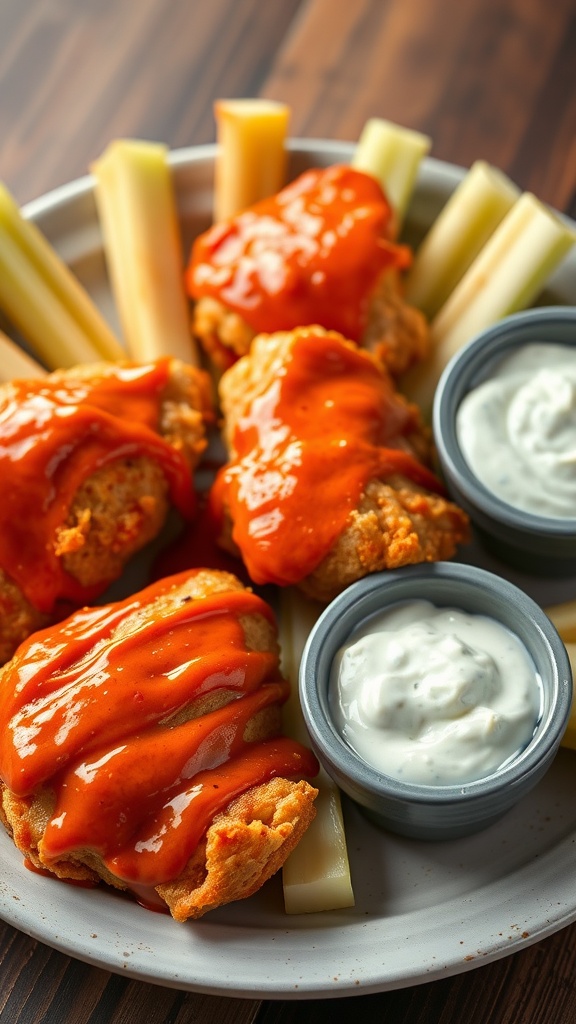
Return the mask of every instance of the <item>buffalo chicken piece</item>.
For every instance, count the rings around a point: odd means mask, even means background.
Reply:
[[[56,372],[36,381],[14,381],[0,387],[0,469],[4,497],[0,507],[0,663],[6,661],[24,638],[59,614],[60,602],[67,613],[73,606],[92,600],[120,575],[127,561],[161,531],[170,505],[189,517],[195,508],[192,472],[205,445],[205,422],[211,416],[206,375],[172,359],[143,366],[100,364]]]
[[[316,759],[308,749],[280,735],[281,709],[290,687],[280,674],[275,622],[270,607],[229,573],[198,569],[167,578],[121,602],[84,609],[22,644],[13,659],[0,671],[0,817],[17,846],[32,865],[60,878],[107,884],[134,893],[143,904],[168,908],[177,921],[195,918],[220,905],[252,895],[281,866],[313,818],[316,790],[306,779],[319,771]]]
[[[249,353],[222,376],[220,390],[230,462],[220,470],[212,491],[212,504],[223,547],[240,554],[254,583],[296,584],[311,597],[326,602],[352,582],[372,572],[451,557],[469,532],[466,514],[446,498],[441,484],[428,466],[431,454],[430,433],[423,427],[418,410],[396,392],[390,377],[372,357],[333,332],[309,328],[256,338]]]
[[[321,170],[309,170],[275,196],[259,203],[227,222],[215,225],[195,241],[186,275],[188,294],[195,299],[194,332],[214,363],[224,370],[248,351],[255,335],[315,325],[334,330],[372,352],[395,378],[426,356],[429,348],[428,326],[421,313],[402,299],[399,271],[408,267],[412,257],[408,247],[395,245],[391,239],[391,209],[376,179],[350,167],[336,166]]]

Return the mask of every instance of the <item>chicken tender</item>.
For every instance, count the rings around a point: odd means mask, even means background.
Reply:
[[[126,601],[81,611],[38,635],[42,644],[26,642],[0,673],[0,728],[5,739],[0,754],[1,819],[15,843],[32,864],[61,878],[105,883],[134,893],[144,903],[167,907],[177,921],[200,917],[210,909],[252,894],[279,869],[314,817],[315,788],[305,779],[318,771],[316,759],[304,746],[280,736],[280,709],[290,689],[280,675],[275,623],[270,608],[230,574],[199,569],[160,581]],[[36,736],[34,751],[21,748],[25,731]]]
[[[408,267],[412,256],[406,247],[392,244],[390,207],[375,179],[348,166],[308,171],[271,199],[264,200],[226,223],[215,226],[198,238],[193,248],[186,278],[189,293],[196,301],[193,317],[194,332],[212,361],[221,369],[226,369],[248,351],[255,335],[315,324],[335,330],[374,353],[393,375],[399,376],[428,353],[430,332],[423,314],[403,301],[399,271]]]
[[[429,431],[423,427],[418,410],[395,391],[391,380],[371,355],[361,352],[336,333],[316,328],[256,338],[250,352],[222,376],[220,390],[230,462],[219,473],[211,497],[223,547],[241,554],[252,579],[258,583],[295,584],[312,597],[327,602],[349,584],[373,571],[452,557],[458,544],[468,539],[467,515],[445,497],[442,486],[430,469],[431,445]]]
[[[29,633],[59,614],[59,602],[66,608],[93,599],[121,574],[127,561],[160,532],[172,504],[188,517],[193,509],[192,473],[205,446],[205,427],[211,415],[207,376],[172,359],[145,366],[98,364],[54,373],[39,381],[15,381],[0,388],[0,460],[5,497],[0,514],[0,606],[5,612],[0,621],[0,657],[3,663]]]

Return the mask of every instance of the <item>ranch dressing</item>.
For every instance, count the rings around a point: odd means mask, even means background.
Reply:
[[[486,777],[506,763],[529,742],[540,713],[540,681],[535,667],[522,642],[511,632],[493,619],[450,608],[439,608],[424,600],[403,603],[375,618],[340,651],[331,667],[330,698],[335,721],[347,743],[368,763],[381,772],[406,782],[430,785],[459,785]]]
[[[576,347],[560,344],[534,343],[525,346],[503,360],[489,379],[468,394],[459,407],[456,423],[457,435],[462,454],[477,477],[493,494],[514,507],[538,515],[557,518],[576,518]]]

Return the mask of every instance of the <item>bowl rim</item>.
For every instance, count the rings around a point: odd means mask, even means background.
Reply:
[[[303,651],[299,677],[300,701],[312,744],[327,770],[373,796],[428,806],[483,801],[507,787],[514,791],[533,775],[557,750],[568,720],[572,698],[572,672],[566,649],[556,629],[538,604],[516,585],[488,570],[460,563],[437,562],[420,564],[370,575],[354,583],[334,599],[320,616],[312,630]],[[421,584],[427,580],[431,590],[439,584],[445,590],[449,582],[468,589],[472,600],[480,589],[485,595],[496,588],[499,594],[516,609],[536,632],[547,655],[551,678],[542,685],[550,687],[551,703],[544,720],[540,718],[529,743],[513,760],[484,778],[461,784],[429,785],[401,781],[379,771],[370,765],[345,742],[331,718],[328,699],[329,671],[334,656],[344,641],[340,638],[330,653],[326,652],[344,620],[346,637],[365,619],[374,614],[374,609],[365,611],[376,593],[382,592],[382,610],[410,598],[405,595],[393,597],[408,584]],[[434,599],[415,587],[414,598]]]
[[[457,488],[459,499],[465,503],[474,518],[476,509],[484,522],[494,518],[506,530],[511,530],[527,539],[536,534],[548,536],[553,540],[570,542],[576,533],[576,516],[563,518],[541,515],[514,507],[490,491],[475,474],[464,457],[456,434],[456,414],[462,401],[475,385],[471,383],[474,379],[488,376],[488,370],[521,345],[547,341],[535,335],[545,326],[557,330],[569,324],[575,328],[573,340],[551,340],[552,343],[576,346],[576,307],[555,305],[531,309],[509,315],[478,334],[451,358],[440,377],[433,402],[432,423],[435,442],[443,471],[449,482]]]

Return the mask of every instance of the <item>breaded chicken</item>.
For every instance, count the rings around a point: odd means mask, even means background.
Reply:
[[[373,572],[399,568],[406,565],[450,559],[455,553],[457,545],[467,539],[467,521],[465,515],[459,508],[442,496],[426,490],[404,477],[392,474],[385,481],[374,479],[368,482],[356,509],[351,512],[348,523],[335,544],[313,572],[300,582],[300,588],[312,598],[327,602],[348,585]]]
[[[425,359],[430,349],[430,334],[428,324],[423,314],[403,299],[401,279],[394,271],[386,271],[381,276],[368,302],[367,324],[359,342],[360,346],[373,354],[392,376],[398,378],[410,368]],[[239,358],[247,353],[257,333],[238,312],[230,309],[213,296],[199,298],[194,307],[192,324],[194,333],[210,360],[221,370],[227,370]]]
[[[205,446],[206,421],[211,417],[207,377],[195,369],[172,359],[154,379],[150,402],[142,401],[135,385],[129,398],[119,374],[139,373],[111,364],[88,365],[51,374],[40,382],[15,382],[0,387],[0,403],[5,465],[2,470],[5,497],[0,558],[0,662],[6,661],[26,635],[48,622],[58,601],[77,603],[92,599],[120,574],[129,559],[160,532],[171,505],[177,503],[184,513],[193,495],[191,476]],[[37,586],[38,575],[52,576],[52,582]],[[180,475],[180,495],[176,494],[176,475]],[[62,433],[61,424],[70,424],[68,434]],[[95,449],[95,438],[103,438],[99,450]],[[80,425],[74,433],[73,421],[78,416]],[[36,435],[32,449],[29,438]],[[31,426],[21,425],[27,418]]]
[[[391,381],[370,355],[359,352],[338,335],[315,328],[255,338],[251,351],[223,375],[220,385],[225,437],[231,461],[219,474],[213,493],[214,509],[220,524],[220,541],[225,548],[241,554],[254,581],[298,585],[306,594],[326,602],[352,582],[372,572],[420,562],[450,558],[468,535],[468,521],[464,512],[446,498],[441,485],[428,467],[431,454],[430,434],[423,426],[417,409],[395,392]],[[364,474],[356,464],[367,466]]]
[[[360,341],[360,346],[373,353],[389,373],[398,378],[427,355],[429,348],[429,332],[425,317],[419,310],[405,302],[398,274],[386,270],[382,275],[369,302],[368,323]],[[239,313],[207,295],[196,303],[193,314],[193,331],[204,350],[215,366],[222,370],[228,370],[241,355],[246,355],[256,334]]]
[[[48,615],[37,610],[27,599],[20,588],[0,568],[0,664],[4,664],[11,657],[19,643],[26,639],[32,632],[45,626],[49,620]]]
[[[269,333],[315,324],[337,331],[374,354],[395,378],[426,356],[429,348],[429,331],[424,315],[404,301],[400,273],[410,265],[411,251],[393,242],[391,208],[376,179],[350,166],[309,169],[274,196],[260,202],[223,223],[216,224],[195,241],[186,274],[187,291],[194,300],[193,331],[214,364],[223,371],[248,351],[256,334]]]
[[[268,607],[228,573],[200,570],[170,578],[121,603],[83,612],[41,634],[44,662],[38,663],[38,644],[24,644],[0,673],[0,724],[5,740],[0,756],[1,819],[15,843],[32,864],[61,878],[105,883],[133,892],[145,903],[167,906],[177,921],[200,917],[208,910],[252,894],[280,868],[313,818],[316,789],[303,777],[317,773],[314,755],[298,744],[280,737],[280,706],[289,691],[279,672],[275,625]],[[22,770],[18,748],[24,722],[36,730],[38,761]],[[103,678],[94,680],[85,638],[89,637]],[[135,671],[140,656],[144,659],[145,675]],[[223,645],[222,619],[228,640]],[[196,656],[188,662],[190,644]],[[66,737],[59,721],[67,723]]]

